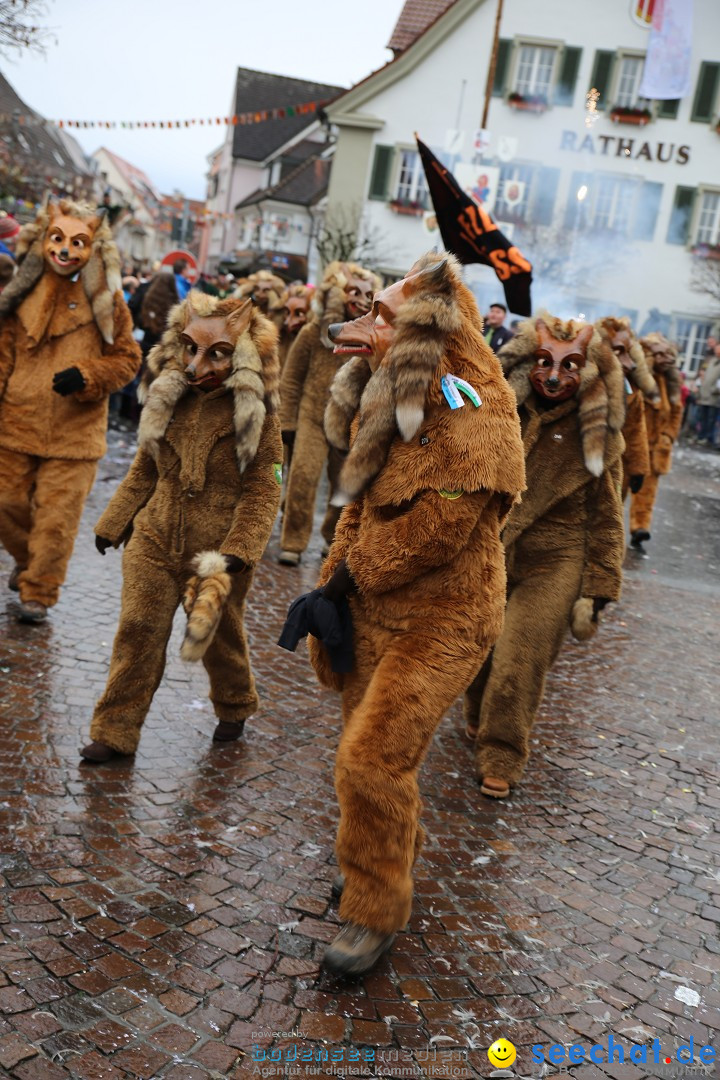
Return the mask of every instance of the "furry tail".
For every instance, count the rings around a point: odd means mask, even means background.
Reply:
[[[188,581],[183,601],[183,605],[189,619],[180,652],[181,658],[186,661],[195,662],[201,660],[215,636],[222,614],[224,605],[230,593],[232,585],[230,576],[227,572],[225,556],[216,551],[205,551],[195,556],[192,564],[197,573]]]
[[[572,635],[579,641],[587,641],[596,634],[598,627],[598,621],[593,616],[593,600],[588,597],[580,597],[575,603],[572,610],[570,625]]]

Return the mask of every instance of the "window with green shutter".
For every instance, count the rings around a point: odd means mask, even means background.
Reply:
[[[500,38],[498,42],[498,47],[492,94],[494,96],[504,96],[506,85],[512,44],[512,40]]]
[[[680,99],[668,99],[666,100],[658,100],[656,114],[658,118],[662,118],[673,119],[677,118],[680,103]]]
[[[684,245],[688,242],[690,225],[696,192],[696,188],[677,186],[666,239],[667,243]]]
[[[572,106],[573,102],[579,67],[583,50],[578,47],[572,47],[566,46],[563,50],[560,60],[559,73],[554,92],[554,105]]]
[[[662,196],[663,184],[655,182],[644,182],[641,186],[639,194],[635,202],[634,211],[634,219],[632,223],[632,238],[639,240],[652,241],[658,216]]]
[[[385,200],[388,196],[391,172],[395,150],[394,146],[376,145],[371,175],[368,198],[376,200]]]
[[[718,87],[720,83],[720,63],[703,61],[700,66],[700,70],[691,115],[691,121],[708,123],[714,119],[718,94]]]
[[[616,56],[615,52],[606,50],[596,50],[589,89],[595,88],[600,96],[597,105],[598,110],[603,110],[609,105],[608,98]]]

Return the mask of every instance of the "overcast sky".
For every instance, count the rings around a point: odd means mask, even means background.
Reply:
[[[58,44],[50,44],[45,59],[27,55],[17,61],[0,60],[2,71],[28,105],[50,119],[163,120],[228,115],[238,65],[348,87],[387,61],[393,55],[385,48],[404,0],[365,0],[360,4],[342,4],[332,0],[209,0],[124,0],[116,5],[96,0],[50,0],[47,22],[53,28]],[[188,197],[205,198],[206,155],[223,141],[224,127],[169,131],[71,131],[89,154],[103,144],[142,169],[164,193],[179,187]]]

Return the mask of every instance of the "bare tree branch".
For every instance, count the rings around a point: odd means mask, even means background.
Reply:
[[[0,0],[0,55],[8,57],[15,52],[22,54],[25,50],[45,55],[48,44],[55,41],[52,31],[43,24],[49,10],[49,4],[44,0]]]
[[[711,298],[717,306],[714,316],[720,315],[720,258],[695,256],[692,265],[690,283],[693,290]]]

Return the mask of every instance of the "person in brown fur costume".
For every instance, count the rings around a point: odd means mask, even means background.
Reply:
[[[300,284],[294,284],[289,286],[281,301],[279,308],[282,318],[279,347],[280,367],[282,373],[291,347],[294,343],[299,333],[307,323],[311,315],[310,308],[313,291],[312,287]]]
[[[0,541],[16,562],[8,584],[21,595],[16,617],[27,623],[44,622],[48,607],[56,605],[71,556],[85,500],[93,484],[98,461],[106,451],[108,396],[132,380],[140,365],[140,350],[132,335],[132,319],[123,299],[119,256],[107,222],[89,206],[65,200],[44,206],[34,222],[23,227],[17,246],[19,270],[0,296]]]
[[[282,310],[286,289],[285,282],[277,276],[266,270],[259,270],[239,283],[233,295],[237,298],[243,298],[250,297],[265,316],[269,318],[279,330],[282,325],[284,314]]]
[[[668,473],[671,469],[672,449],[679,432],[682,421],[682,407],[679,372],[676,364],[677,350],[660,332],[651,332],[640,341],[659,391],[658,397],[644,402],[645,420],[650,460],[650,470],[640,491],[632,495],[630,510],[631,546],[641,554],[645,554],[644,543],[651,539],[650,526],[660,476]]]
[[[335,501],[346,503],[319,580],[328,600],[349,595],[354,633],[355,666],[350,674],[334,674],[324,645],[310,637],[311,659],[320,682],[341,691],[344,728],[337,755],[334,779],[341,815],[336,847],[342,881],[341,918],[345,925],[325,954],[326,967],[355,975],[371,968],[409,918],[413,893],[412,870],[422,842],[417,774],[442,716],[482,662],[502,628],[506,575],[499,528],[524,485],[523,455],[514,399],[495,357],[482,338],[482,320],[455,258],[430,254],[419,261],[404,280],[377,294],[370,315],[329,331],[341,352],[355,354],[333,381],[325,422],[329,442],[347,454]]]
[[[622,456],[623,473],[622,486],[622,497],[624,502],[629,490],[634,494],[640,490],[646,477],[651,472],[645,420],[645,400],[651,401],[657,398],[659,391],[646,362],[644,352],[633,332],[628,318],[608,317],[597,321],[595,325],[603,340],[614,352],[621,364],[626,382],[626,415],[622,431],[625,442],[625,449]]]
[[[312,300],[312,320],[300,331],[287,359],[281,382],[281,424],[284,442],[291,458],[285,502],[279,561],[286,565],[298,565],[312,534],[317,487],[326,461],[331,494],[335,487],[342,457],[335,448],[329,447],[323,427],[323,418],[331,383],[340,365],[327,334],[329,325],[361,316],[370,310],[373,293],[382,285],[379,277],[355,263],[330,263]],[[321,531],[327,549],[332,541],[339,513],[338,507],[328,505]]]
[[[624,544],[621,490],[625,382],[620,364],[593,326],[543,315],[536,320],[522,323],[513,340],[501,349],[499,359],[517,398],[526,457],[527,491],[511,513],[502,535],[507,557],[508,596],[504,628],[494,650],[465,695],[465,718],[468,736],[476,739],[476,766],[483,794],[503,799],[521,778],[528,758],[530,733],[543,695],[546,675],[554,662],[568,628],[579,641],[594,635],[602,607],[620,597]]]
[[[236,740],[258,703],[244,631],[244,604],[254,571],[269,538],[279,502],[281,442],[277,415],[279,376],[276,329],[248,300],[225,299],[194,292],[173,310],[161,342],[150,354],[143,389],[145,402],[139,426],[139,447],[133,464],[96,526],[96,545],[101,553],[125,543],[121,613],[106,690],[97,704],[91,726],[91,743],[80,752],[87,761],[103,762],[118,754],[134,754],[141,728],[164,669],[166,649],[176,611],[182,600],[190,618],[182,655],[187,659],[202,659],[210,680],[211,697],[218,720],[214,740]]]

